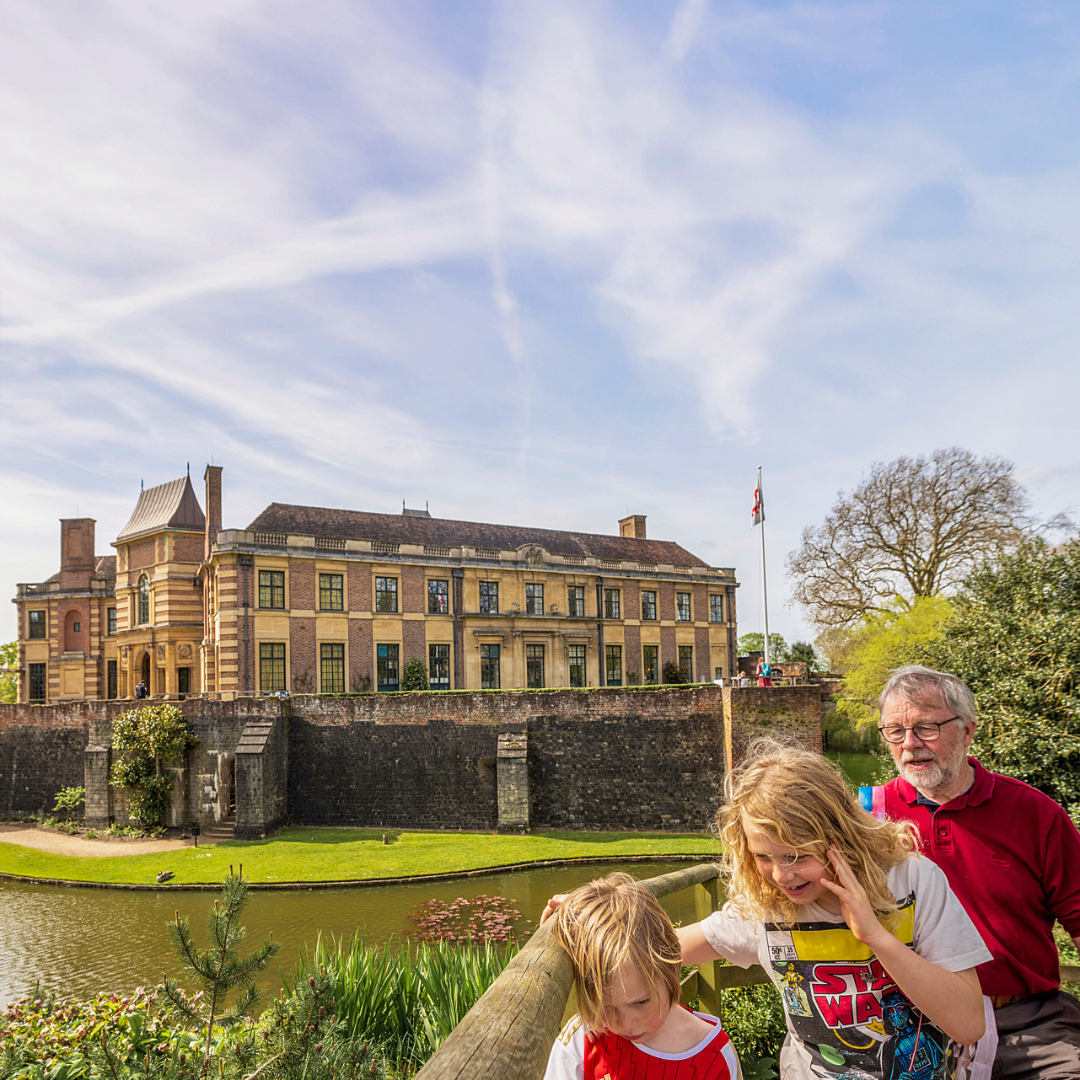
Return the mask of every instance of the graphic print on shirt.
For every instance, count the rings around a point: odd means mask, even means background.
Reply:
[[[955,1069],[951,1041],[942,1031],[925,1019],[903,994],[867,946],[857,940],[846,925],[825,922],[784,925],[766,922],[764,926],[774,982],[779,990],[791,1026],[811,1057],[813,1075],[825,1078],[881,1078],[885,1080],[952,1080]],[[894,935],[910,948],[914,942],[914,892],[900,902]]]

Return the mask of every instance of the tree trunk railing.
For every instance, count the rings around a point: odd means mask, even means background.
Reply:
[[[542,925],[418,1073],[414,1080],[506,1080],[507,1076],[528,1080],[542,1080],[551,1048],[560,1029],[573,978],[571,963],[546,926]],[[719,1015],[719,994],[725,989],[770,981],[761,967],[743,969],[714,962],[702,964],[683,981],[681,999],[686,1002],[699,997],[703,1011]],[[702,919],[719,906],[719,872],[715,864],[705,864],[648,879],[642,883],[658,898],[693,888],[696,919]]]
[[[416,1075],[414,1080],[505,1080],[508,1076],[524,1080],[542,1080],[552,1045],[560,1029],[573,981],[571,962],[544,924],[537,931]],[[711,961],[700,965],[682,981],[681,999],[684,1004],[698,997],[704,1011],[722,1017],[721,996],[724,990],[770,982],[764,970],[756,965],[747,970]],[[642,883],[658,898],[692,888],[695,902],[695,919],[701,920],[720,906],[719,873],[716,864],[705,864],[648,879]],[[1080,966],[1061,965],[1061,980],[1080,983]]]

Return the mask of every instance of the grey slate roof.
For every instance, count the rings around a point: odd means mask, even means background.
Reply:
[[[136,537],[165,529],[189,530],[202,532],[205,528],[205,517],[196,497],[189,475],[142,491],[132,517],[118,535],[115,542],[126,541]]]
[[[525,544],[536,544],[553,554],[593,556],[611,560],[630,560],[688,566],[710,565],[674,542],[483,523],[467,522],[399,514],[384,514],[272,503],[247,527],[249,531],[454,547],[463,545],[504,550],[516,550]]]

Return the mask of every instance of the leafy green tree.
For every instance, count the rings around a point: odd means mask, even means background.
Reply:
[[[971,686],[979,704],[980,724],[972,750],[988,767],[1033,784],[1067,808],[1074,819],[1080,821],[1080,537],[1054,550],[1041,537],[1025,541],[1015,553],[1002,553],[977,568],[966,580],[953,602],[953,612],[940,635],[917,650],[919,662],[956,674]]]
[[[75,818],[78,810],[85,802],[85,788],[81,786],[64,787],[55,796],[54,812],[63,812],[67,818]]]
[[[0,671],[0,703],[15,703],[17,699],[17,680],[18,648],[17,641],[0,645],[0,669],[9,669],[5,671]]]
[[[800,641],[792,644],[787,650],[786,661],[806,662],[808,675],[816,674],[821,669],[821,662],[812,644],[807,642]]]
[[[745,656],[753,652],[764,652],[764,634],[759,631],[742,635],[739,639],[739,654]],[[778,633],[772,632],[769,636],[769,661],[781,662],[789,657],[788,647],[783,637]]]
[[[173,776],[171,772],[161,770],[164,763],[182,756],[197,740],[181,710],[174,704],[156,704],[124,711],[113,723],[112,748],[123,755],[114,762],[110,774],[110,785],[127,790],[131,817],[144,826],[161,824],[169,808]]]
[[[864,618],[861,628],[852,636],[847,653],[847,668],[837,706],[837,720],[844,722],[853,730],[878,723],[876,702],[892,671],[903,665],[916,662],[926,649],[940,638],[944,624],[951,611],[950,601],[939,597],[918,597],[908,602],[896,598],[886,611],[871,613]]]
[[[414,657],[405,664],[402,672],[401,689],[405,691],[428,690],[429,686],[427,670],[422,660]]]

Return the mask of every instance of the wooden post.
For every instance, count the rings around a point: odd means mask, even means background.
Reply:
[[[717,983],[717,961],[710,961],[698,965],[698,994],[702,1010],[722,1019],[722,1002]],[[719,880],[715,878],[698,883],[693,886],[696,921],[702,921],[720,907]]]

